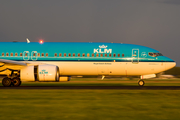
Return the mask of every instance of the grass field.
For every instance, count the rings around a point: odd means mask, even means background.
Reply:
[[[30,90],[22,89],[21,90],[15,89],[0,89],[0,120],[55,120],[59,119],[66,120],[120,120],[118,119],[127,120],[180,120],[180,90],[74,90],[76,89],[68,90],[50,90],[34,89]],[[75,79],[70,82],[63,82],[55,83],[57,82],[35,83],[24,82],[22,85],[60,85],[85,85],[89,84],[94,85],[110,85],[108,84],[116,85],[114,84],[123,85],[137,85],[137,81],[122,81],[112,80],[110,83],[108,79],[104,81],[90,79],[86,79],[85,78],[83,82],[79,79]],[[159,86],[172,84],[177,86],[180,85],[178,78],[177,80],[160,80],[146,81],[148,83],[145,85],[154,85],[159,84]],[[96,82],[100,81],[100,83]]]
[[[76,120],[120,120],[118,119],[127,120],[180,120],[180,90],[126,90],[0,90],[0,120],[55,120],[59,119]]]

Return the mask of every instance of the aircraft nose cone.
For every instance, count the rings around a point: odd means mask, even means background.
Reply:
[[[172,68],[176,66],[176,62],[173,62],[172,67]]]
[[[166,70],[170,69],[176,66],[176,62],[167,62],[165,68],[166,66]]]

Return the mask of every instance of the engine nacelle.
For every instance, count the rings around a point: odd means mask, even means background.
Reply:
[[[23,67],[20,71],[20,77],[22,81],[59,81],[59,67],[54,65],[40,65],[36,66],[28,66],[24,68]]]

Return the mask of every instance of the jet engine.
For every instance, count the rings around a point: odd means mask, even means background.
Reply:
[[[20,79],[23,81],[59,81],[59,67],[54,65],[39,65],[37,66],[29,66],[25,67],[20,70]]]

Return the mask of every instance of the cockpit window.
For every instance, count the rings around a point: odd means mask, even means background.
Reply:
[[[149,56],[153,56],[153,53],[149,53]]]
[[[154,57],[163,56],[161,53],[154,53],[150,52],[149,55],[150,56]]]
[[[160,53],[156,53],[159,55],[157,56],[162,56],[164,55]]]

